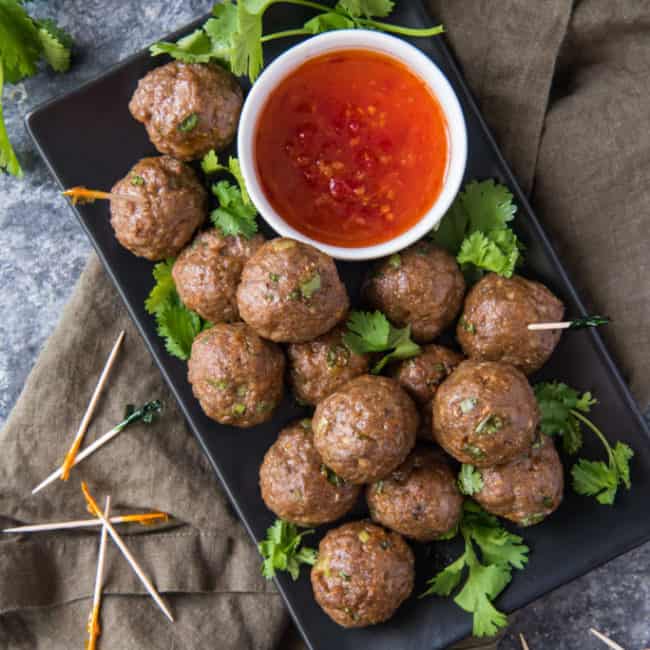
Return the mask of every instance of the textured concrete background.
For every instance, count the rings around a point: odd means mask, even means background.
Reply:
[[[4,105],[8,129],[25,173],[23,180],[0,175],[0,290],[2,309],[0,324],[0,425],[6,419],[43,344],[54,326],[90,251],[90,246],[24,131],[23,117],[31,108],[92,78],[112,64],[209,10],[210,3],[198,0],[151,0],[147,2],[101,2],[97,0],[53,0],[27,2],[28,11],[39,17],[53,17],[75,37],[76,49],[73,69],[64,76],[46,72],[5,90]],[[537,601],[520,612],[500,646],[504,650],[521,649],[518,633],[524,634],[531,650],[593,650],[606,647],[588,634],[589,627],[595,627],[615,640],[627,650],[643,650],[650,647],[650,545],[646,545]],[[558,547],[557,562],[570,561]]]

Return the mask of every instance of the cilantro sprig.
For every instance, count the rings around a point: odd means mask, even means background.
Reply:
[[[189,358],[194,338],[203,330],[212,325],[204,320],[195,312],[187,308],[182,302],[177,292],[172,275],[174,259],[169,259],[155,265],[153,275],[156,282],[145,302],[145,310],[156,318],[158,334],[164,339],[166,350],[172,355],[185,361]]]
[[[226,172],[233,176],[236,182],[235,184],[225,179],[211,185],[211,190],[220,205],[210,213],[210,218],[214,225],[226,236],[234,236],[241,235],[250,239],[258,230],[258,225],[256,220],[257,212],[249,197],[242,174],[238,158],[230,157],[227,165],[222,165],[213,149],[201,160],[201,166],[204,172],[208,175],[220,172]]]
[[[527,562],[529,549],[520,536],[510,533],[499,524],[497,518],[485,512],[475,502],[465,501],[460,529],[465,545],[463,554],[428,581],[428,588],[420,597],[431,595],[450,596],[466,576],[462,587],[454,598],[454,602],[464,610],[473,614],[473,634],[478,637],[491,636],[507,625],[507,616],[493,605],[494,600],[512,580],[512,569],[523,569]]]
[[[56,72],[66,72],[70,65],[71,38],[50,20],[39,21],[30,17],[19,0],[0,0],[0,169],[18,177],[22,177],[22,170],[9,139],[4,122],[1,99],[4,83],[16,83],[25,78],[36,74],[39,62],[43,60]]]
[[[387,363],[416,356],[421,350],[420,346],[410,339],[410,325],[400,329],[393,326],[382,312],[378,311],[373,312],[352,311],[347,322],[347,331],[343,338],[345,345],[354,353],[359,355],[370,353],[389,352],[370,370],[374,374],[379,374]]]
[[[263,44],[280,38],[312,35],[332,30],[362,28],[379,30],[414,37],[430,37],[444,32],[442,25],[424,29],[415,29],[378,21],[375,18],[385,18],[393,11],[394,0],[341,0],[333,7],[309,0],[239,0],[236,5],[230,0],[226,0],[213,7],[212,16],[203,26],[174,43],[166,42],[155,43],[150,49],[152,56],[167,54],[181,61],[199,63],[215,61],[229,68],[237,76],[248,76],[253,83],[264,65]],[[270,5],[280,2],[307,7],[320,12],[301,27],[263,35],[263,15]]]
[[[298,579],[301,564],[314,565],[317,560],[317,550],[301,546],[304,536],[313,533],[313,530],[306,530],[299,533],[295,525],[277,518],[273,525],[267,529],[266,538],[258,544],[258,549],[263,558],[262,575],[269,580],[274,577],[277,571],[288,571],[294,581]]]
[[[589,392],[582,393],[561,382],[543,382],[534,387],[541,414],[540,427],[544,434],[562,436],[564,450],[571,455],[577,453],[583,445],[583,437],[582,426],[586,427],[594,433],[604,446],[607,454],[607,461],[592,461],[581,458],[574,464],[571,471],[574,489],[578,494],[595,497],[599,503],[610,505],[614,503],[618,489],[622,484],[628,491],[631,487],[629,462],[634,454],[633,450],[626,444],[619,441],[612,447],[604,434],[586,415],[597,402]]]
[[[462,464],[458,477],[458,486],[461,493],[470,496],[482,490],[484,484],[481,471],[470,464]]]
[[[431,236],[436,243],[456,256],[467,276],[477,279],[484,271],[491,271],[510,278],[521,258],[522,245],[509,225],[514,218],[517,208],[513,201],[513,196],[507,188],[490,179],[481,182],[471,181],[458,195],[436,230],[432,231]]]

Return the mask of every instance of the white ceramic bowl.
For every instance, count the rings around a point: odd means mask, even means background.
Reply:
[[[340,30],[315,36],[288,50],[267,67],[255,83],[244,104],[238,132],[238,154],[247,189],[257,209],[270,226],[281,235],[311,244],[335,258],[347,260],[364,260],[387,256],[408,246],[424,236],[439,223],[457,194],[465,171],[467,152],[467,133],[461,106],[451,86],[439,68],[423,52],[399,38],[370,30]],[[289,225],[269,202],[260,183],[255,157],[255,138],[258,120],[269,96],[282,80],[308,60],[333,51],[359,49],[380,52],[401,62],[425,83],[439,102],[447,122],[449,156],[446,174],[440,194],[434,204],[411,228],[394,238],[376,245],[353,248],[330,245],[308,237]]]

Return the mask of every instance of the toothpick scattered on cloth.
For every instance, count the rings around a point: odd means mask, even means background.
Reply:
[[[528,324],[528,330],[534,331],[547,330],[570,329],[581,329],[599,326],[610,322],[610,318],[605,316],[596,315],[592,315],[583,318],[579,318],[567,321],[559,322],[554,322],[532,323]]]
[[[130,424],[136,421],[141,420],[147,423],[151,422],[154,415],[160,411],[162,407],[160,401],[156,400],[144,404],[140,409],[135,410],[116,426],[80,452],[74,460],[73,465],[76,465],[114,438]],[[53,472],[43,481],[32,490],[32,494],[36,494],[46,486],[57,480],[61,472],[61,467]]]
[[[530,650],[525,638],[523,634],[521,632],[519,635],[522,647],[522,650]]]
[[[99,624],[99,613],[101,602],[103,583],[103,575],[107,537],[107,531],[106,524],[102,524],[102,529],[100,535],[100,541],[92,607],[88,622],[87,629],[89,636],[88,640],[85,646],[86,650],[96,650],[96,642],[101,632]],[[110,517],[110,503],[111,499],[108,495],[105,502],[104,517],[108,520]]]
[[[54,522],[42,524],[27,525],[4,529],[0,532],[5,533],[29,533],[71,529],[78,529],[104,526],[102,522],[95,518],[93,519],[68,521],[64,522]],[[157,523],[163,523],[169,521],[169,515],[166,513],[156,511],[147,513],[139,513],[112,517],[108,520],[113,524],[130,523],[138,523],[142,525],[151,525]]]
[[[69,477],[70,471],[73,465],[84,436],[94,413],[102,391],[107,381],[118,354],[120,348],[125,336],[125,332],[121,331],[109,355],[90,400],[72,444],[64,459],[61,469],[60,479],[67,481]]]
[[[112,525],[104,516],[89,492],[86,484],[82,482],[81,487],[88,506],[89,511],[101,520],[104,524],[110,536],[131,566],[145,588],[169,620],[174,623],[173,617],[166,604],[149,579],[136,561],[120,536]]]
[[[613,650],[625,650],[624,648],[600,632],[593,628],[590,628],[589,632],[594,636],[600,640]]]

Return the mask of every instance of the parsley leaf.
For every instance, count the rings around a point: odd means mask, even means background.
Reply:
[[[242,235],[247,238],[252,237],[258,230],[256,218],[257,212],[255,208],[250,202],[246,203],[241,189],[228,181],[224,180],[212,185],[212,192],[219,202],[219,207],[211,212],[210,217],[215,226],[226,236],[233,236]]]
[[[145,302],[145,308],[148,313],[155,316],[158,334],[165,340],[165,347],[170,354],[184,360],[189,358],[193,341],[196,336],[210,325],[196,313],[188,309],[181,301],[176,290],[172,275],[174,260],[170,259],[155,265],[153,275],[156,282]]]
[[[428,588],[421,596],[431,595],[448,596],[459,586],[466,574],[466,580],[454,600],[462,609],[473,614],[473,635],[478,636],[491,636],[507,625],[507,617],[493,606],[492,602],[505,588],[511,580],[512,568],[521,569],[526,565],[529,548],[523,544],[522,538],[507,531],[501,526],[496,518],[484,512],[477,504],[467,501],[465,505],[460,528],[465,544],[464,553],[427,582]],[[477,551],[477,547],[481,555],[480,559]]]
[[[38,32],[38,37],[41,44],[43,57],[53,70],[57,72],[66,72],[70,67],[72,39],[66,32],[61,29],[51,19],[47,19],[37,22]]]
[[[490,179],[482,182],[472,181],[459,194],[436,230],[431,233],[433,240],[453,255],[457,255],[457,259],[467,274],[475,276],[490,270],[505,277],[511,277],[520,258],[521,243],[509,226],[514,217],[517,208],[513,201],[513,196],[507,188]]]
[[[277,571],[288,571],[294,581],[298,579],[301,564],[315,565],[317,558],[317,550],[307,547],[301,547],[303,536],[313,533],[313,530],[306,530],[299,533],[295,525],[277,518],[273,525],[268,528],[266,538],[258,544],[258,549],[263,558],[262,574],[265,578],[270,579],[275,576]]]
[[[597,402],[588,391],[583,394],[561,382],[547,382],[538,384],[534,388],[541,414],[540,428],[546,435],[561,435],[563,439],[563,447],[567,453],[576,453],[582,445],[582,425],[586,426],[598,437],[607,452],[608,462],[579,459],[571,471],[575,491],[579,494],[595,497],[599,503],[610,505],[614,503],[619,484],[630,490],[631,486],[629,462],[635,453],[630,447],[620,441],[612,448],[604,434],[586,415]]]
[[[480,471],[471,464],[462,464],[458,477],[458,485],[461,493],[470,496],[480,491],[483,487],[483,479]]]
[[[410,325],[400,329],[392,326],[384,314],[378,310],[374,312],[352,311],[347,322],[347,331],[343,338],[344,342],[349,349],[356,354],[364,354],[376,352],[389,352],[372,369],[372,374],[379,374],[387,363],[416,356],[420,351],[421,347],[410,339]]]

